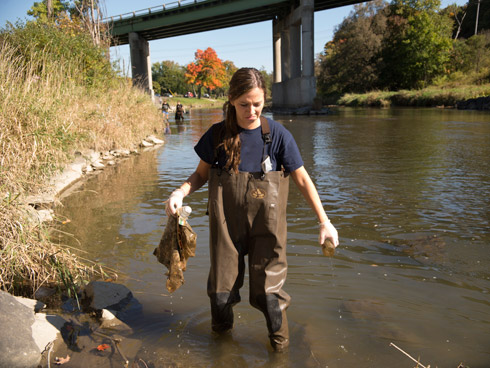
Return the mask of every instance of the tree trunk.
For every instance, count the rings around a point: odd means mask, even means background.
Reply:
[[[52,5],[52,0],[47,0],[46,7],[47,5],[47,18],[50,19],[51,19],[53,14]]]
[[[75,5],[80,15],[80,17],[85,27],[90,33],[94,44],[96,45],[100,45],[102,41],[103,37],[101,34],[101,23],[102,15],[100,3],[100,0],[82,0],[78,7],[75,2]]]
[[[466,15],[466,13],[465,11],[460,22],[459,20],[460,19],[458,19],[456,14],[455,13],[455,18],[458,23],[458,28],[455,36],[455,40],[458,39],[459,34],[461,30],[462,24],[463,21]]]

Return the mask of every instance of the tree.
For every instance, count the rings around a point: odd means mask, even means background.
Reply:
[[[226,60],[222,62],[225,69],[225,72],[222,79],[222,85],[214,90],[215,93],[218,97],[227,95],[229,88],[229,83],[233,75],[238,69],[238,68],[232,61]]]
[[[259,71],[262,75],[263,79],[264,78],[266,90],[266,95],[267,99],[271,99],[272,95],[272,94],[273,74],[266,71],[263,65]]]
[[[55,21],[68,12],[70,8],[69,2],[65,0],[44,0],[40,2],[34,2],[33,6],[27,12],[27,14],[33,17],[37,20],[43,23],[47,23],[49,21]]]
[[[479,73],[486,68],[487,80],[490,78],[490,32],[488,31],[481,34],[470,37],[466,42],[468,46],[468,52],[467,56],[468,60],[468,70],[474,72]]]
[[[163,94],[162,89],[160,85],[158,81],[152,80],[152,88],[156,95],[157,94],[162,94],[162,92]]]
[[[88,31],[93,41],[94,45],[104,45],[108,46],[109,35],[102,22],[103,14],[101,4],[101,0],[44,0],[41,2],[35,2],[27,14],[34,17],[39,23],[53,23],[61,28],[70,29],[77,31],[81,29]]]
[[[478,25],[478,34],[481,34],[482,32],[490,30],[490,0],[480,0],[480,3],[476,0],[471,0],[465,5],[467,13],[464,23],[462,25],[461,30],[460,37],[465,38],[469,38],[475,34],[475,26]]]
[[[226,71],[223,62],[219,59],[215,50],[210,47],[203,51],[198,49],[195,54],[195,61],[187,64],[185,76],[187,83],[198,86],[199,90],[198,96],[201,97],[201,91],[203,87],[210,91],[222,86]]]
[[[317,68],[317,75],[319,91],[323,96],[348,92],[364,92],[378,87],[378,68],[383,38],[386,30],[386,18],[384,10],[387,4],[382,0],[378,0],[356,5],[350,15],[337,27],[333,40],[325,45],[323,52],[320,56]]]
[[[449,17],[453,22],[453,39],[458,39],[462,28],[463,22],[467,14],[467,4],[461,7],[456,4],[452,4],[441,10],[440,14]]]
[[[188,90],[188,86],[185,79],[185,68],[181,66],[176,62],[167,60],[167,61],[158,62],[152,64],[152,80],[158,82],[161,88],[160,93],[168,92],[174,94],[184,94]]]
[[[384,39],[383,52],[383,64],[382,72],[384,85],[391,89],[418,88],[426,86],[436,77],[444,73],[452,50],[451,33],[452,24],[448,18],[438,13],[440,4],[439,0],[394,0],[390,6],[390,14],[388,22],[388,32],[389,36]]]
[[[104,27],[102,22],[103,16],[103,12],[101,7],[100,0],[78,0],[74,2],[74,8],[78,17],[79,17],[84,28],[88,30],[90,34],[95,45],[101,45],[102,41],[107,41],[107,37],[103,37],[107,32],[100,32]]]

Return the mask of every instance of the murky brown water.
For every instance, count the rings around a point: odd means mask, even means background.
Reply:
[[[291,347],[289,353],[277,356],[270,351],[264,317],[248,304],[248,287],[242,289],[242,302],[235,308],[237,317],[232,337],[224,341],[215,339],[210,331],[210,310],[205,288],[208,269],[207,189],[203,188],[184,201],[194,209],[190,222],[199,237],[196,257],[189,259],[185,285],[171,296],[165,290],[165,267],[157,262],[152,253],[162,234],[166,220],[163,203],[174,188],[189,176],[199,161],[192,148],[203,132],[222,115],[219,110],[192,110],[183,125],[172,125],[172,133],[163,147],[132,158],[90,180],[64,201],[64,207],[58,209],[58,215],[72,220],[62,228],[73,235],[62,240],[87,252],[87,256],[120,271],[120,282],[128,286],[143,306],[143,315],[132,317],[133,337],[143,341],[139,355],[149,366],[218,367],[412,367],[416,364],[389,344],[394,343],[426,365],[456,368],[461,361],[473,368],[490,366],[490,113],[430,109],[384,110],[345,110],[334,115],[313,117],[273,116],[293,133],[301,150],[305,165],[317,185],[328,214],[339,231],[341,244],[334,258],[325,258],[317,244],[316,220],[292,182],[288,208],[288,249],[289,271],[285,289],[293,298],[288,314],[291,331]]]

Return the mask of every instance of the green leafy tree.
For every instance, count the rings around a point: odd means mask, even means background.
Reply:
[[[266,71],[264,67],[262,67],[259,71],[262,75],[264,79],[266,87],[266,90],[267,98],[270,99],[272,95],[272,94],[273,74]]]
[[[451,55],[450,72],[456,74],[452,79],[463,78],[468,81],[471,80],[480,79],[480,81],[488,80],[490,77],[490,32],[484,32],[484,34],[473,36],[467,39],[460,39],[454,41],[453,49]]]
[[[482,74],[482,77],[488,82],[490,78],[490,30],[481,34],[473,36],[466,40],[467,50],[468,48],[467,57],[467,71],[478,74]]]
[[[176,62],[167,60],[161,62],[153,63],[152,68],[152,80],[158,83],[161,86],[160,93],[184,94],[189,88],[186,82],[185,77],[185,68],[177,63]]]
[[[40,2],[34,2],[33,6],[28,10],[27,14],[33,17],[40,22],[45,23],[52,20],[54,21],[65,15],[70,9],[69,1],[61,0],[50,0],[51,4],[52,10],[51,18],[48,18],[48,0],[44,0]]]
[[[61,28],[70,29],[74,32],[81,30],[89,32],[94,44],[108,47],[110,43],[110,37],[106,26],[102,21],[103,16],[102,11],[101,0],[44,0],[40,2],[35,2],[27,14],[34,17],[36,21],[43,24],[50,23],[56,24]]]
[[[383,67],[382,72],[384,85],[391,89],[405,89],[420,88],[426,86],[436,77],[445,73],[452,48],[451,35],[452,24],[450,20],[437,12],[440,5],[439,0],[394,0],[390,7],[390,14],[388,22],[388,32],[389,36],[384,39],[383,54]]]
[[[324,96],[348,92],[364,92],[378,87],[378,66],[380,62],[381,49],[386,27],[386,18],[384,10],[387,4],[381,0],[355,5],[354,10],[336,29],[333,40],[326,44],[317,64],[317,76],[319,92]]]
[[[162,94],[162,92],[160,84],[156,81],[152,80],[152,87],[155,94]]]
[[[457,39],[460,35],[463,24],[466,24],[465,19],[467,15],[467,5],[462,6],[458,6],[458,5],[454,3],[441,10],[440,14],[448,17],[453,23],[453,39]]]

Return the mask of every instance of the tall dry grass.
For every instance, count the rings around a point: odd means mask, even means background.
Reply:
[[[15,294],[32,295],[41,285],[54,286],[67,290],[83,283],[94,277],[103,275],[103,270],[66,247],[52,243],[49,239],[49,227],[30,220],[28,208],[22,203],[25,196],[43,191],[49,179],[63,168],[73,157],[74,151],[86,149],[104,150],[116,148],[129,148],[149,134],[161,129],[161,116],[149,97],[133,87],[128,79],[100,74],[105,83],[86,83],[83,70],[88,67],[82,59],[78,63],[72,58],[54,60],[49,47],[21,50],[6,38],[0,38],[0,288]],[[96,73],[91,76],[97,82],[98,77]]]
[[[15,48],[3,42],[0,46],[0,141],[0,169],[2,174],[0,185],[1,191],[20,192],[38,190],[52,174],[63,166],[76,150],[87,148],[102,150],[114,148],[129,147],[149,133],[160,127],[161,119],[156,108],[147,95],[132,87],[129,80],[121,79],[112,82],[113,86],[104,90],[82,87],[73,76],[76,72],[76,67],[59,61],[56,68],[52,68],[41,52],[31,58],[32,62],[25,64],[15,52]]]

